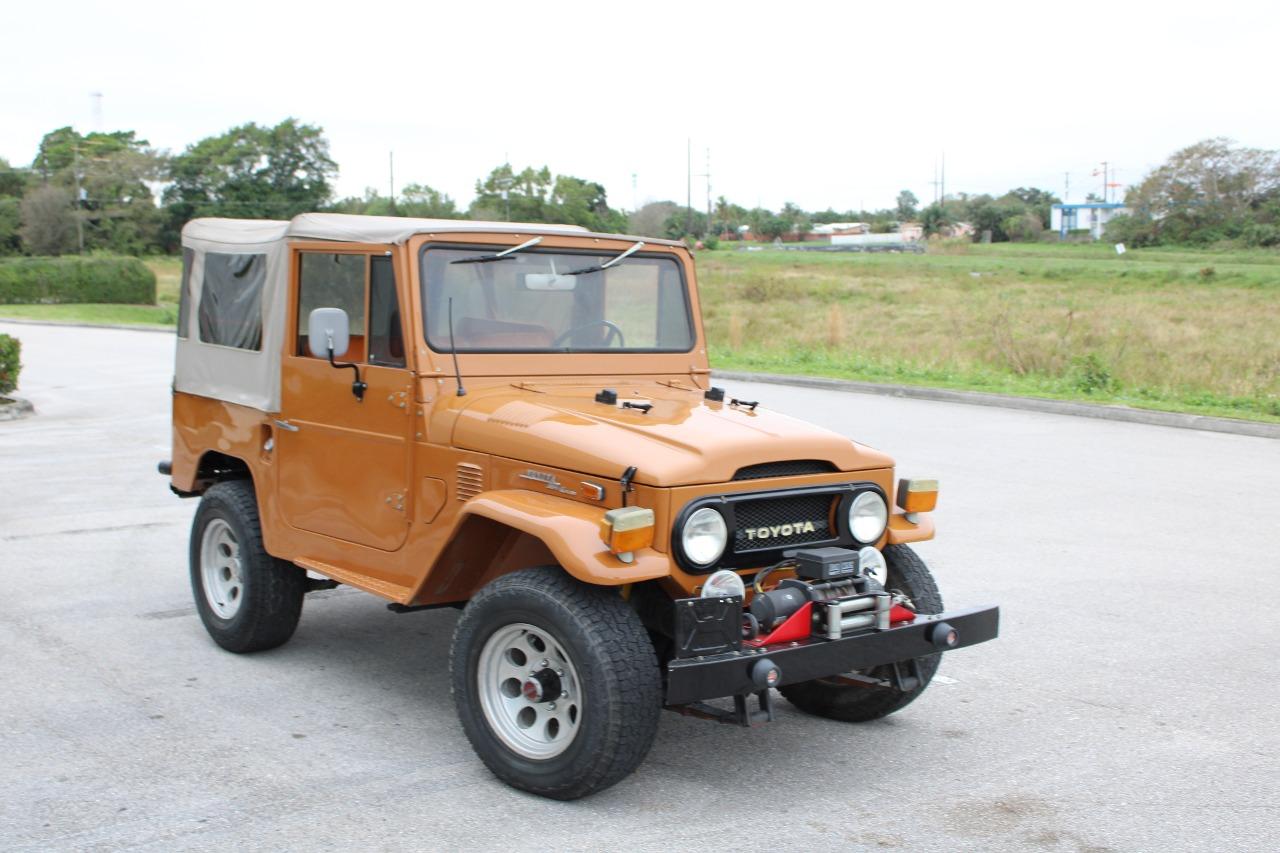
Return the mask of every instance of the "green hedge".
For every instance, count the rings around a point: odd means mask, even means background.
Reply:
[[[10,393],[17,387],[18,377],[21,369],[20,354],[21,348],[19,340],[8,335],[0,334],[0,396]]]
[[[123,304],[156,304],[156,281],[154,273],[137,258],[105,257],[61,257],[57,258],[22,258],[0,259],[0,304],[108,303]]]

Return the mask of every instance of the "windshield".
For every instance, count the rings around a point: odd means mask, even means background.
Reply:
[[[453,334],[458,352],[686,352],[693,348],[694,335],[681,267],[675,258],[631,255],[604,269],[598,268],[619,256],[617,252],[522,251],[485,264],[472,260],[486,251],[475,247],[426,247],[422,265],[422,291],[428,344],[436,351],[450,351],[449,311],[452,298]]]

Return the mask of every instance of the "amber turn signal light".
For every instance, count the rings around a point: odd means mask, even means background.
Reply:
[[[651,509],[640,507],[624,507],[610,510],[605,513],[602,524],[602,537],[608,545],[610,551],[618,556],[624,562],[632,562],[634,551],[651,546],[654,539],[654,514]]]
[[[898,483],[896,498],[897,505],[907,513],[926,512],[932,511],[936,507],[938,491],[938,481],[934,479],[901,479]]]

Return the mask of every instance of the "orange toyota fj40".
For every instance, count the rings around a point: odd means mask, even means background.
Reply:
[[[452,687],[461,723],[477,754],[498,777],[519,788],[556,798],[580,797],[613,784],[639,766],[653,741],[661,708],[742,725],[773,718],[772,688],[803,711],[843,721],[869,721],[903,708],[926,689],[942,652],[992,639],[997,635],[997,607],[944,611],[935,580],[907,543],[932,538],[936,480],[896,478],[891,458],[865,445],[779,414],[711,385],[692,257],[682,243],[594,233],[568,226],[307,214],[288,222],[201,219],[186,225],[172,413],[172,460],[160,464],[175,494],[200,497],[190,539],[190,577],[200,616],[216,643],[237,653],[283,644],[295,630],[306,592],[343,583],[387,599],[395,612],[446,606],[461,609],[452,644]]]

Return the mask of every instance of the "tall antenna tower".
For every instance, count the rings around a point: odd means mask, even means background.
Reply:
[[[709,233],[712,214],[711,189],[710,148],[706,148],[706,171],[694,176],[706,178],[706,193],[707,234]]]

